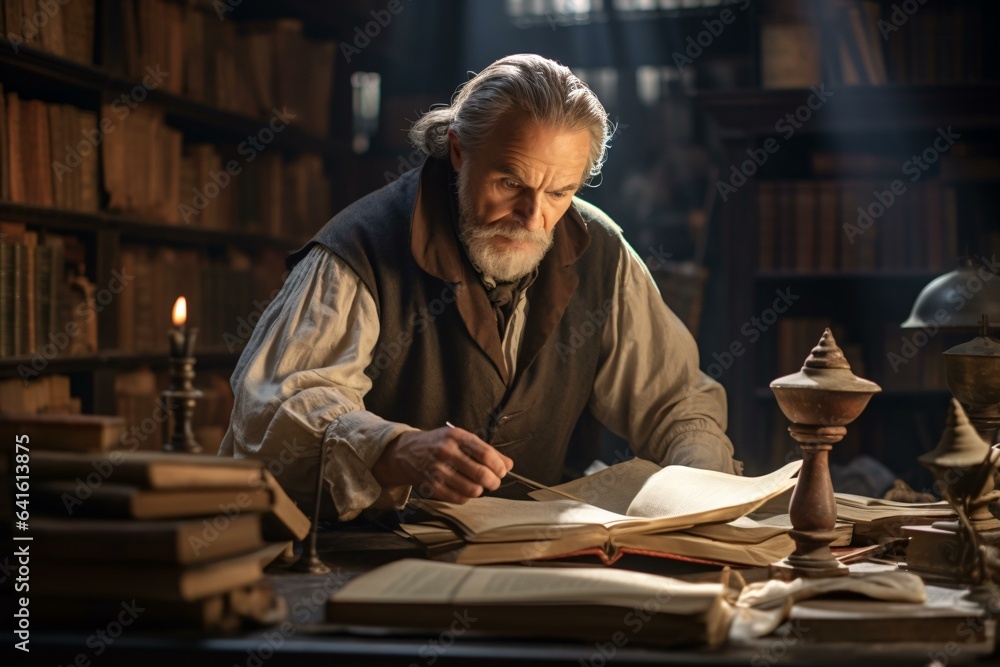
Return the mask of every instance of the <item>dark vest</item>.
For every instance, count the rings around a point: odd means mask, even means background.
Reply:
[[[620,229],[597,208],[575,198],[571,211],[556,224],[554,244],[539,266],[538,276],[527,292],[529,312],[514,379],[508,380],[500,351],[500,339],[485,290],[456,239],[451,216],[456,215],[449,183],[450,163],[429,158],[422,167],[406,173],[394,182],[355,202],[331,219],[308,243],[287,257],[289,270],[317,243],[329,249],[354,270],[371,293],[379,311],[380,331],[372,362],[365,370],[373,385],[364,399],[366,409],[386,419],[429,430],[451,423],[472,432],[514,460],[514,472],[545,484],[559,483],[572,434],[590,398],[600,358],[601,335],[612,302],[621,243]]]

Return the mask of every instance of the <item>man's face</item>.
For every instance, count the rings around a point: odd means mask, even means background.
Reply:
[[[458,174],[460,225],[460,238],[467,248],[471,259],[485,274],[502,281],[514,281],[531,272],[539,263],[552,244],[554,227],[569,208],[573,196],[582,185],[589,155],[590,136],[587,130],[575,131],[532,122],[510,113],[494,128],[483,145],[472,154],[451,134],[451,161]]]

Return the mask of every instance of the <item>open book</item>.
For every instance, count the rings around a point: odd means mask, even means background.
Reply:
[[[624,553],[683,556],[693,559],[763,566],[789,555],[795,549],[784,520],[762,522],[745,517],[766,501],[793,488],[800,461],[793,462],[768,475],[756,478],[744,477],[681,466],[660,467],[647,461],[633,460],[555,488],[581,499],[577,502],[545,489],[531,494],[543,502],[484,497],[472,499],[462,505],[430,500],[415,500],[415,504],[453,525],[468,544],[455,556],[458,562],[473,564],[525,561],[586,553],[596,555],[610,565]]]
[[[700,644],[715,646],[725,640],[733,610],[723,597],[725,590],[721,583],[691,583],[646,573],[598,568],[542,568],[476,567],[404,558],[357,577],[331,596],[327,604],[327,621],[349,625],[405,628],[435,632],[459,622],[466,623],[463,632],[578,639],[598,643],[626,633],[632,641],[659,645]]]
[[[887,535],[893,537],[906,537],[901,527],[913,525],[929,525],[935,522],[953,520],[958,517],[946,501],[911,503],[893,501],[843,493],[835,493],[838,520],[852,522],[855,534],[874,540],[879,540]]]

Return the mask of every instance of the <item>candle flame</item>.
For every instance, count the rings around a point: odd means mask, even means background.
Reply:
[[[174,326],[181,326],[186,322],[187,310],[185,297],[179,296],[175,302],[172,313],[172,319]]]

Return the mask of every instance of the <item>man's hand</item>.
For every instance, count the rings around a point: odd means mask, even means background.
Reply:
[[[381,457],[372,468],[372,474],[382,487],[411,485],[423,496],[460,504],[483,493],[484,489],[495,490],[500,486],[500,480],[513,466],[513,461],[471,433],[459,428],[447,426],[430,431],[413,431],[402,434],[387,445]]]

